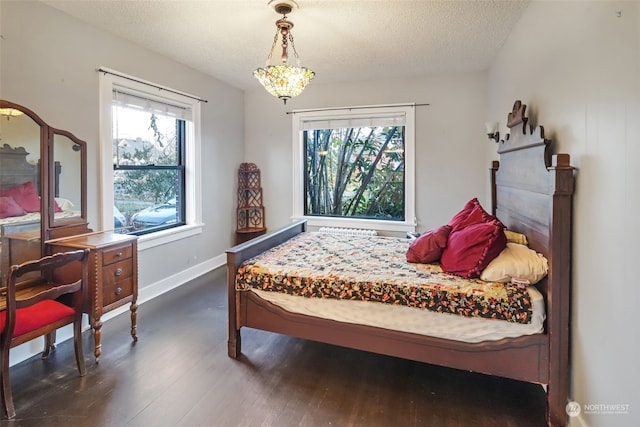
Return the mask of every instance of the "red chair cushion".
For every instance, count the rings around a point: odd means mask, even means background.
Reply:
[[[16,310],[16,322],[14,330],[13,337],[18,337],[48,324],[56,322],[69,316],[73,316],[75,312],[73,308],[53,300],[45,300],[26,308]],[[0,313],[0,331],[4,331],[6,320],[6,310]]]

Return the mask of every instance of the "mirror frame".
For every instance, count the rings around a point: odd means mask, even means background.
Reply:
[[[86,169],[87,159],[87,155],[86,142],[77,138],[71,133],[67,131],[49,127],[48,142],[47,146],[48,156],[47,162],[49,170],[48,188],[46,192],[48,199],[46,202],[48,222],[46,229],[51,230],[63,227],[73,227],[87,224],[87,206],[86,193],[87,173]],[[55,219],[55,177],[56,173],[55,154],[55,135],[64,136],[79,147],[80,163],[80,188],[81,196],[80,217],[74,217],[58,220]]]
[[[0,108],[9,108],[19,110],[35,121],[40,127],[40,146],[39,179],[41,227],[40,232],[41,238],[42,254],[44,254],[44,245],[47,240],[85,233],[93,231],[88,227],[87,214],[87,143],[68,131],[54,128],[49,125],[30,109],[10,101],[0,99]],[[81,197],[80,216],[56,221],[54,209],[55,198],[54,187],[56,170],[54,156],[54,135],[65,136],[80,147],[80,163]]]

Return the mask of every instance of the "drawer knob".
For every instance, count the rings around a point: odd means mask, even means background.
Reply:
[[[120,295],[122,292],[122,288],[118,287],[117,289],[116,287],[115,293],[116,295]]]
[[[123,252],[119,252],[114,256],[118,257],[118,258],[123,256]]]
[[[123,271],[122,272],[122,268],[117,268],[119,269],[116,269],[114,274],[116,275],[114,276],[119,276],[121,275]]]

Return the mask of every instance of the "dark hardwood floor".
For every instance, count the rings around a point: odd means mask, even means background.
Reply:
[[[11,426],[272,426],[277,427],[300,426],[504,426],[523,427],[544,425],[544,393],[540,386],[429,365],[291,338],[256,330],[243,330],[243,358],[239,361],[228,358],[226,353],[227,323],[225,270],[219,269],[139,307],[138,342],[133,344],[129,335],[129,317],[125,314],[106,322],[103,328],[103,354],[99,365],[93,364],[90,332],[85,332],[86,377],[77,377],[71,340],[61,343],[49,359],[32,358],[11,368],[12,384],[17,416],[13,421],[2,420],[2,425]]]

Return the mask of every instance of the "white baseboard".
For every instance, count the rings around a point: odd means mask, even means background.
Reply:
[[[198,277],[226,264],[226,255],[223,254],[187,269],[140,289],[138,297],[137,304],[140,305],[184,284]],[[106,313],[102,318],[103,322],[123,313],[129,311],[129,305],[125,305]]]
[[[200,276],[220,267],[226,265],[226,255],[222,254],[204,262],[166,278],[158,282],[146,286],[139,290],[137,304],[141,305]],[[14,365],[42,352],[44,343],[43,338],[37,338],[11,350],[10,355],[10,366]],[[68,325],[58,330],[56,337],[59,344],[60,343],[73,337],[72,325]],[[128,312],[130,308],[129,303],[103,315],[101,321],[105,322],[122,313]],[[88,318],[85,314],[85,329],[89,329]]]

